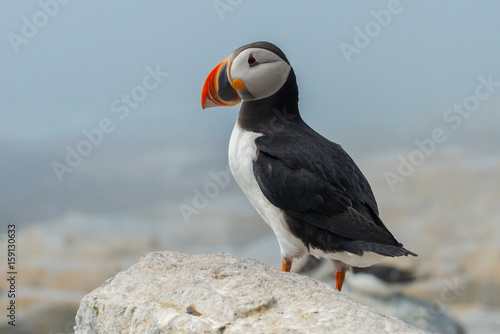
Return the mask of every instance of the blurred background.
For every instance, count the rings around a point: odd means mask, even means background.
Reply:
[[[302,116],[314,129],[345,148],[371,182],[384,222],[406,247],[420,255],[415,259],[403,259],[390,264],[415,271],[416,281],[400,289],[405,293],[455,318],[468,333],[500,333],[500,148],[500,39],[499,2],[458,0],[451,3],[424,1],[267,1],[225,0],[188,2],[88,1],[39,0],[26,2],[6,1],[0,2],[0,157],[1,267],[7,273],[7,224],[17,225],[17,327],[7,326],[7,317],[0,317],[1,333],[71,333],[80,298],[137,261],[142,254],[159,249],[193,252],[226,252],[250,257],[279,268],[281,255],[274,235],[262,221],[227,172],[227,144],[240,107],[200,109],[201,87],[210,70],[239,46],[259,40],[272,41],[285,52],[297,75]],[[7,305],[6,281],[2,279],[1,305]]]

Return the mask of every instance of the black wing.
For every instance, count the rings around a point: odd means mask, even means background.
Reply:
[[[354,162],[340,146],[329,141],[306,126],[288,131],[257,138],[255,142],[259,151],[253,166],[257,181],[263,193],[270,202],[283,210],[289,215],[321,229],[332,232],[348,239],[392,245],[401,246],[384,225],[378,216],[378,208],[369,184]]]

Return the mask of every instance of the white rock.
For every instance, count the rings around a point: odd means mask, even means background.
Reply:
[[[103,285],[83,298],[76,319],[75,333],[80,334],[97,333],[294,333],[429,333],[356,303],[326,284],[298,274],[281,272],[256,261],[227,254],[188,254],[173,252],[148,253],[136,265],[106,281]]]

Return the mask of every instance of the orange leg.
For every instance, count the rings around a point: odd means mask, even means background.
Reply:
[[[281,271],[288,272],[290,272],[292,264],[292,260],[289,259],[285,257],[283,257],[282,260],[282,267]]]
[[[345,278],[346,271],[344,270],[340,271],[335,272],[336,284],[336,289],[339,291],[341,291]]]

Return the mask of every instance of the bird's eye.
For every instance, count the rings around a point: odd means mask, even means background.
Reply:
[[[257,65],[258,63],[256,59],[254,58],[252,54],[251,53],[248,59],[248,64],[250,67],[253,66]]]

